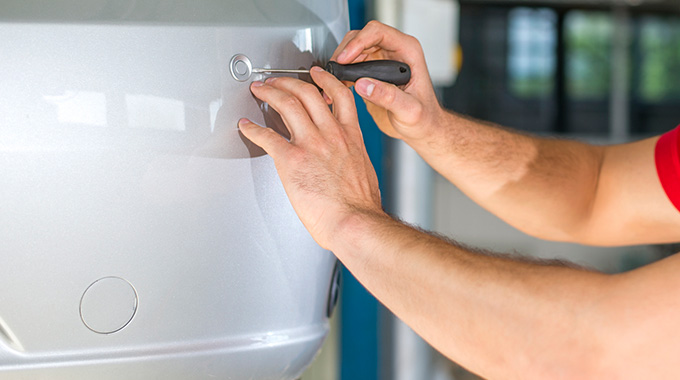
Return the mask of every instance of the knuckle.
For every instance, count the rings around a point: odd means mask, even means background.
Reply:
[[[391,105],[395,102],[396,96],[396,88],[392,86],[388,87],[385,87],[383,91],[382,92],[382,98],[385,105]]]
[[[424,108],[423,104],[419,102],[415,102],[414,111],[414,112],[419,118],[420,119],[423,115],[425,111]]]
[[[411,102],[408,107],[408,111],[412,116],[415,120],[419,120],[422,118],[424,110],[423,109],[423,105],[419,102]]]
[[[354,95],[353,96],[353,91],[348,87],[343,85],[339,87],[339,95],[350,99],[353,99]]]
[[[321,143],[317,145],[317,150],[319,155],[324,158],[327,159],[332,158],[333,154],[333,150],[332,149],[328,144],[324,143]]]
[[[333,128],[329,128],[327,132],[328,136],[328,138],[331,142],[332,144],[336,145],[342,141],[343,141],[345,136],[344,135],[341,128],[337,126]]]
[[[410,46],[417,48],[422,48],[420,41],[415,37],[411,35],[406,35],[406,39],[405,42]]]
[[[285,109],[296,109],[301,107],[302,105],[300,100],[296,97],[292,95],[288,94],[286,95],[285,95],[281,98],[280,103],[284,108]]]
[[[288,83],[289,78],[285,76],[273,76],[269,78],[267,78],[264,83],[274,88],[285,87]]]
[[[337,99],[341,99],[344,101],[348,101],[351,99],[353,99],[353,95],[352,90],[347,87],[343,85],[342,86],[338,86],[335,90],[333,96]]]
[[[318,92],[318,90],[316,86],[310,83],[306,82],[302,82],[299,84],[299,88],[301,92],[303,92],[307,93],[307,92],[311,93]]]
[[[375,28],[382,28],[384,24],[376,20],[371,20],[367,23],[366,28],[374,29]]]
[[[350,30],[346,35],[345,39],[348,41],[354,38],[360,31],[358,30]]]
[[[341,149],[346,149],[351,138],[343,126],[337,123],[331,127],[326,129],[325,134],[325,139],[327,140],[327,144],[333,147]]]
[[[289,154],[288,159],[294,164],[300,164],[306,161],[306,155],[304,150],[297,147],[295,147],[289,151]]]

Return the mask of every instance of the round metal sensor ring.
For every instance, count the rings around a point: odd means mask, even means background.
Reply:
[[[245,81],[249,79],[252,73],[253,68],[250,59],[246,56],[242,54],[237,54],[232,57],[229,66],[232,77],[238,81]]]

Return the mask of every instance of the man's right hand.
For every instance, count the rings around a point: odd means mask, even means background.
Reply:
[[[382,131],[392,137],[414,142],[429,137],[433,137],[437,126],[443,125],[441,119],[445,114],[436,97],[427,68],[424,55],[418,40],[393,28],[372,20],[362,30],[348,32],[331,59],[343,64],[355,63],[372,60],[390,59],[405,62],[411,67],[412,75],[411,81],[401,89],[393,85],[373,79],[361,78],[354,85],[357,92],[366,102],[368,110]]]

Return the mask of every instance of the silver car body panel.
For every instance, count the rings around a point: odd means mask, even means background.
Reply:
[[[258,67],[306,67],[325,62],[348,28],[347,5],[341,0],[214,1],[108,0],[69,1],[11,0],[0,4],[0,256],[0,377],[4,379],[190,379],[208,378],[251,379],[290,379],[298,377],[317,352],[328,330],[327,311],[335,258],[315,244],[293,211],[269,156],[239,136],[237,121],[243,116],[286,133],[279,116],[249,94],[249,82],[237,82],[230,74],[228,64],[234,54],[244,54]]]

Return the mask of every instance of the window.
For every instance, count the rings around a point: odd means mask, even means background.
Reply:
[[[574,100],[592,100],[605,98],[609,95],[611,42],[613,35],[613,21],[610,14],[603,12],[571,11],[566,15],[565,22],[566,74],[566,83],[567,95]]]
[[[508,66],[509,88],[514,95],[522,98],[539,97],[550,95],[554,89],[554,78],[556,63],[556,14],[553,10],[544,8],[536,9],[522,7],[513,9],[509,14],[508,31]]]
[[[641,19],[640,26],[640,52],[641,66],[639,90],[638,96],[645,102],[657,102],[680,99],[680,18],[665,18],[648,16]]]
[[[458,112],[511,127],[539,133],[577,134],[581,136],[606,136],[610,134],[614,105],[621,110],[621,103],[613,103],[610,98],[612,70],[619,62],[612,62],[613,42],[618,32],[630,30],[629,62],[623,62],[628,71],[629,93],[626,112],[631,135],[636,137],[662,133],[680,123],[680,8],[664,11],[634,7],[628,9],[626,24],[616,24],[624,20],[608,6],[581,8],[562,5],[554,7],[528,7],[526,2],[510,1],[492,6],[476,2],[461,2],[460,39],[465,62],[455,84],[443,90],[444,105]]]

